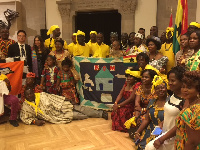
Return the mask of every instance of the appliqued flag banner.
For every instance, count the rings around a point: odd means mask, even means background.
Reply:
[[[77,85],[77,89],[80,97],[81,105],[88,106],[96,109],[100,109],[107,110],[112,109],[106,104],[113,104],[115,101],[123,86],[125,82],[125,71],[126,67],[123,62],[123,58],[89,58],[79,57],[75,56],[74,59],[75,67],[81,78]]]
[[[18,95],[19,94],[22,87],[22,79],[23,75],[24,61],[15,61],[17,62],[1,63],[0,64],[0,74],[5,74],[8,78],[10,82],[12,88],[10,94],[14,95]]]

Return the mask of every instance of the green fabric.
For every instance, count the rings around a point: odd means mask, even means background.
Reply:
[[[106,68],[104,72],[104,70],[102,67],[101,69],[97,75],[96,74],[95,78],[112,78],[113,80],[114,77],[106,67],[104,68]]]

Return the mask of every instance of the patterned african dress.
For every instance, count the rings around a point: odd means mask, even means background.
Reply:
[[[61,79],[60,88],[61,86],[61,95],[65,97],[67,100],[72,101],[78,104],[79,102],[79,100],[76,95],[76,91],[74,82],[74,78],[72,73],[73,72],[69,71],[66,73],[62,72],[64,71],[59,71],[59,72],[57,76],[58,79]]]
[[[155,68],[159,70],[162,68],[164,67],[162,66],[166,66],[168,61],[168,57],[164,56],[159,59],[157,60],[154,59],[150,60],[149,65],[150,65]]]
[[[126,132],[129,131],[125,128],[124,124],[126,121],[132,117],[134,111],[135,101],[132,102],[122,107],[118,108],[116,112],[112,112],[111,116],[112,122],[112,130],[114,130]],[[125,100],[128,99],[133,91],[126,91],[124,90],[123,93],[123,97]],[[135,84],[132,88],[132,90],[136,90],[141,84],[141,82],[139,82]],[[124,89],[127,85],[125,82]]]
[[[9,39],[6,41],[2,39],[0,39],[0,50],[5,56],[6,58],[8,55],[8,47],[11,45],[15,43],[15,41],[11,39]]]
[[[191,129],[196,130],[200,130],[200,104],[195,104],[187,108],[183,109],[180,113],[176,120],[176,124],[177,128],[176,133],[175,146],[175,150],[184,150],[184,145],[187,141],[188,139],[186,129],[186,125],[190,127]],[[200,148],[200,144],[199,144],[196,149],[199,150]]]
[[[150,118],[150,123],[145,131],[142,132],[142,134],[141,139],[142,139],[138,146],[138,150],[143,149],[145,148],[146,144],[147,144],[152,140],[156,137],[155,136],[151,134],[155,127],[156,126],[164,120],[164,106],[162,107],[158,107],[156,104],[156,99],[152,99],[151,101],[150,99],[149,106],[148,104],[147,109],[149,109],[149,114],[148,114]]]
[[[42,72],[42,75],[41,76],[45,78],[45,88],[47,93],[53,94],[57,94],[56,84],[57,80],[57,75],[59,71],[59,68],[56,66],[54,66],[54,67],[46,69],[44,68]]]
[[[199,66],[200,64],[200,49],[199,51],[194,54],[194,55],[187,59],[186,65],[186,69],[190,71],[200,70]]]

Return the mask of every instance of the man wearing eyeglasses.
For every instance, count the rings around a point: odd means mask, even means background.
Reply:
[[[28,66],[29,72],[32,72],[32,64],[31,53],[31,49],[30,45],[26,44],[25,45],[26,37],[26,32],[23,30],[19,30],[17,33],[17,38],[18,42],[9,46],[8,51],[8,57],[20,57],[25,58],[26,61]]]

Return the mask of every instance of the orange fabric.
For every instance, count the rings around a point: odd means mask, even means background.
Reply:
[[[17,62],[4,63],[0,63],[0,71],[4,70],[5,68],[9,68],[5,70],[9,70],[8,69],[11,71],[6,71],[5,73],[7,76],[10,82],[11,86],[11,90],[10,94],[15,95],[19,94],[22,87],[22,78],[24,65],[24,61],[15,61]]]

